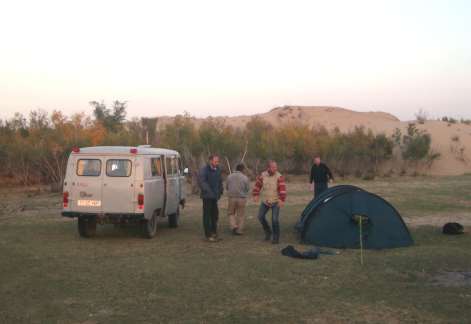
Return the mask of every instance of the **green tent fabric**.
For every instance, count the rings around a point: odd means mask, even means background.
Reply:
[[[366,221],[362,226],[362,237],[364,249],[380,249],[411,246],[413,242],[408,229],[397,210],[389,203],[381,197],[354,186],[337,186],[329,189],[309,204],[302,214],[296,228],[299,232],[302,243],[338,248],[360,248],[359,224],[356,220],[360,214]]]
[[[324,200],[329,199],[334,195],[341,193],[339,192],[344,192],[358,190],[363,190],[360,188],[355,186],[349,185],[337,185],[326,190],[310,202],[306,207],[302,213],[298,222],[295,227],[300,233],[304,226],[306,221],[311,217],[311,212],[317,208],[320,204],[324,203]]]

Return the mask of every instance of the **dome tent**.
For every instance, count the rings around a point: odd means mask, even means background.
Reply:
[[[348,185],[331,187],[309,203],[303,212],[296,226],[302,243],[335,248],[360,248],[359,225],[357,221],[359,215],[363,219],[362,228],[362,239],[364,248],[371,249],[379,249],[401,247],[412,245],[413,241],[407,228],[399,213],[392,205],[382,198],[357,187]]]

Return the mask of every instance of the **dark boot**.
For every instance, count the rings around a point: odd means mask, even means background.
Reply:
[[[273,224],[273,235],[272,244],[278,244],[279,242],[280,233],[280,229],[279,224]]]
[[[265,219],[261,220],[260,219],[260,223],[262,224],[263,229],[265,233],[265,241],[269,241],[271,239],[271,235],[272,233],[270,227]]]

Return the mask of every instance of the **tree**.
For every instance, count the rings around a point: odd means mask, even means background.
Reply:
[[[402,156],[405,160],[414,161],[416,162],[427,158],[430,152],[431,144],[431,136],[427,132],[417,129],[414,123],[408,123],[407,134],[403,136]]]
[[[104,102],[91,101],[90,104],[94,109],[93,113],[95,117],[95,120],[103,125],[107,131],[116,132],[122,129],[123,122],[125,121],[126,113],[127,101],[122,102],[117,100],[113,102],[113,106],[112,110],[106,107]]]

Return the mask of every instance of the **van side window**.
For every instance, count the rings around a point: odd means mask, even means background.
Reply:
[[[131,174],[131,170],[132,164],[130,160],[120,159],[111,159],[106,161],[106,172],[107,176],[112,177],[129,177]]]
[[[177,158],[178,172],[180,176],[183,172],[182,162],[180,157]]]
[[[151,172],[153,177],[158,176],[162,176],[162,162],[160,158],[151,158]]]
[[[173,157],[172,159],[173,169],[175,170],[174,173],[178,175],[180,174],[179,159],[177,157]]]
[[[170,175],[174,175],[175,173],[175,169],[173,167],[172,158],[170,157],[166,157],[166,163],[167,173],[170,177]]]
[[[77,163],[77,168],[76,172],[78,176],[100,176],[101,172],[101,160],[95,159],[79,159]]]

